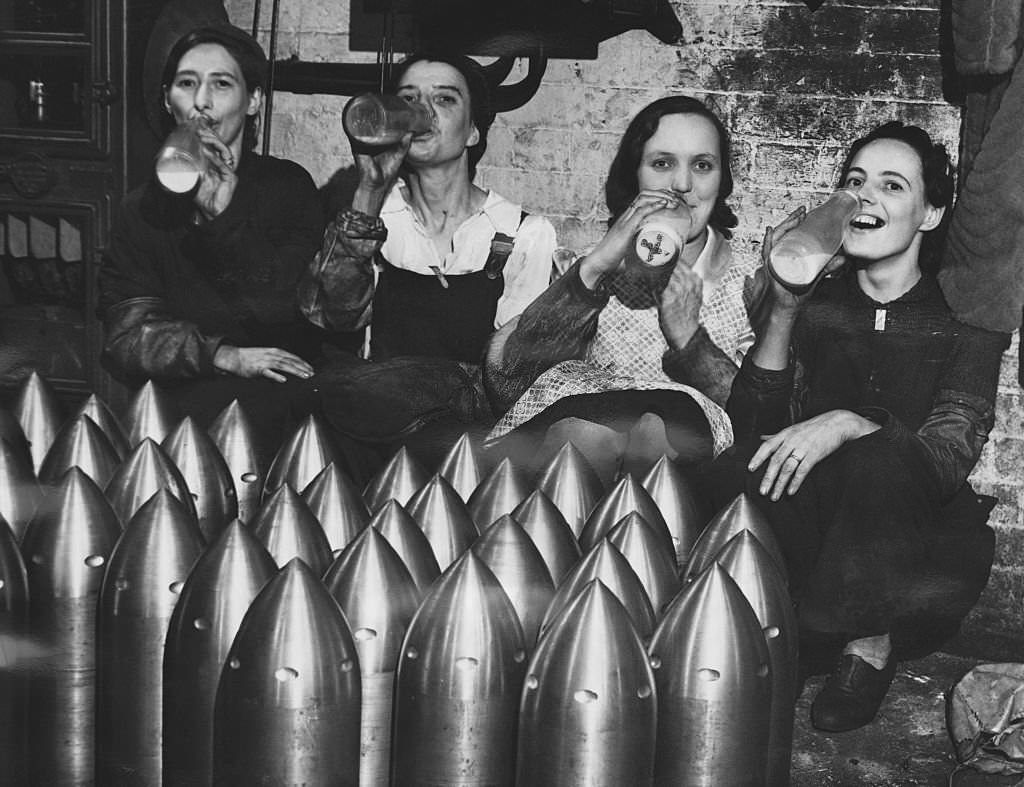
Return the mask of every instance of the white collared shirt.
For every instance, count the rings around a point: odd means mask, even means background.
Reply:
[[[720,284],[723,276],[728,268],[728,257],[721,257],[717,256],[718,249],[723,240],[721,236],[713,227],[709,226],[706,241],[702,250],[692,267],[693,272],[699,276],[703,283],[703,294],[706,300]]]
[[[513,250],[504,268],[504,290],[498,302],[495,320],[496,328],[516,316],[549,285],[552,272],[552,256],[556,243],[554,228],[545,217],[530,215],[521,224],[522,208],[489,189],[482,209],[465,220],[455,231],[450,252],[442,257],[406,199],[403,184],[397,184],[388,195],[380,214],[388,230],[388,236],[381,249],[382,256],[394,267],[433,277],[436,269],[446,276],[462,275],[482,270],[489,256],[492,237],[498,232],[514,237]]]

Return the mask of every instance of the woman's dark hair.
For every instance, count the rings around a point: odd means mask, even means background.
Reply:
[[[860,151],[871,142],[890,139],[903,142],[914,150],[920,160],[926,199],[933,207],[945,209],[942,219],[934,229],[924,234],[919,257],[919,264],[923,271],[935,273],[940,261],[942,248],[951,217],[955,188],[954,169],[945,146],[932,140],[929,134],[922,128],[893,120],[883,124],[852,143],[840,170],[839,186],[843,186],[853,160]]]
[[[494,120],[496,114],[493,109],[490,86],[482,66],[470,58],[457,54],[424,51],[412,54],[397,64],[388,82],[387,91],[391,93],[396,92],[408,68],[415,63],[424,61],[431,62],[441,62],[451,66],[463,76],[468,86],[470,114],[479,135],[479,141],[474,146],[467,148],[470,181],[475,177],[476,167],[486,149],[488,131]]]
[[[194,47],[203,44],[214,43],[223,46],[238,64],[245,84],[245,88],[250,95],[258,88],[264,89],[267,76],[268,64],[267,58],[260,44],[246,32],[225,22],[215,23],[193,30],[178,40],[172,48],[165,63],[161,83],[164,90],[171,84],[182,57]],[[246,117],[243,133],[243,150],[252,150],[256,145],[259,128],[259,114]]]
[[[630,123],[622,139],[609,171],[605,186],[606,204],[611,214],[609,226],[621,215],[639,192],[638,171],[645,144],[655,133],[662,117],[677,114],[693,114],[708,119],[716,129],[719,139],[722,168],[721,186],[709,222],[725,238],[732,238],[731,229],[739,224],[736,215],[726,202],[733,189],[733,177],[731,167],[731,150],[729,134],[721,120],[700,100],[686,96],[672,96],[657,100],[640,110]]]

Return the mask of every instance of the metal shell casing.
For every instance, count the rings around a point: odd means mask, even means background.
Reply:
[[[54,484],[72,467],[79,468],[102,488],[106,486],[121,461],[120,457],[107,436],[88,415],[82,414],[68,421],[58,433],[45,458],[39,473],[39,479],[44,484]]]
[[[31,784],[91,784],[94,776],[95,721],[96,703],[97,601],[107,562],[122,532],[121,523],[96,483],[78,467],[70,468],[42,502],[25,533],[21,549],[25,557],[31,603],[28,630],[38,649],[38,656],[31,661],[29,684],[32,708],[29,718],[29,767]]]
[[[208,432],[229,468],[236,492],[237,516],[245,523],[250,523],[258,508],[263,487],[266,478],[267,466],[261,461],[252,428],[248,418],[239,402],[235,399],[221,411],[210,426]]]
[[[685,587],[671,603],[648,646],[658,694],[658,718],[654,784],[675,787],[758,787],[765,785],[771,696],[771,681],[768,650],[758,620],[739,587],[718,563],[712,563],[692,584]]]
[[[14,448],[4,439],[0,438],[0,513],[12,530],[16,539],[20,541],[39,503],[42,493],[32,467],[21,452]]]
[[[526,663],[523,635],[514,607],[491,570],[471,551],[467,551],[433,586],[414,617],[403,644],[396,685],[395,714],[391,783],[395,787],[417,787],[442,784],[456,787],[513,785],[514,777],[518,707]]]
[[[501,461],[480,483],[473,492],[467,504],[470,513],[479,531],[483,532],[501,516],[511,513],[530,493],[532,489],[521,472],[512,463],[507,457]]]
[[[409,515],[417,522],[430,544],[439,567],[442,572],[471,546],[480,533],[466,505],[451,485],[440,474],[435,474],[409,500],[404,506]]]
[[[709,519],[706,507],[700,499],[694,483],[681,469],[666,456],[662,456],[651,468],[641,481],[641,485],[649,494],[665,520],[671,535],[675,549],[677,567],[684,565],[693,546]]]
[[[574,534],[578,538],[593,508],[604,495],[604,487],[598,475],[582,453],[570,442],[566,442],[558,452],[541,470],[536,487],[543,491],[562,513]]]
[[[209,435],[199,427],[191,417],[186,417],[179,422],[164,439],[163,447],[168,457],[179,470],[193,497],[200,529],[208,543],[212,542],[229,522],[235,519],[238,513],[236,490],[227,463]]]
[[[416,491],[420,489],[428,480],[428,473],[404,446],[397,450],[383,467],[369,481],[363,491],[363,498],[371,514],[376,513],[389,499],[395,499],[404,507]]]
[[[293,559],[264,587],[245,614],[228,655],[217,689],[214,718],[214,785],[330,785],[334,787],[358,787],[361,688],[358,658],[352,636],[341,610],[324,585],[300,559]]]
[[[648,493],[632,475],[626,473],[596,505],[588,518],[579,538],[580,544],[584,552],[591,548],[602,538],[628,513],[635,511],[641,514],[649,526],[658,532],[674,555],[675,545],[665,520],[657,506]]]
[[[242,620],[252,601],[277,572],[277,567],[270,555],[242,523],[236,519],[223,529],[202,553],[187,577],[169,621],[164,650],[162,787],[209,787],[212,783],[214,704],[221,671]]]
[[[368,524],[370,519],[369,512],[355,484],[339,466],[331,462],[301,491],[301,496],[319,522],[329,542],[335,558]]]
[[[329,432],[315,415],[308,415],[283,443],[273,458],[266,476],[262,499],[265,500],[286,483],[296,490],[304,489],[327,465],[333,462],[343,467],[342,457]]]
[[[15,416],[6,408],[0,405],[0,438],[6,441],[22,458],[27,465],[33,468],[33,472],[38,473],[41,468],[41,461],[38,466],[33,459],[29,443],[20,424]]]
[[[530,660],[520,708],[516,785],[525,787],[646,787],[652,783],[657,711],[653,676],[645,650],[625,610],[614,594],[598,580],[591,580],[560,614]]]
[[[788,785],[790,781],[795,705],[800,687],[799,676],[798,645],[799,637],[796,613],[785,582],[773,559],[751,532],[746,529],[732,538],[719,552],[716,560],[736,582],[756,614],[767,642],[772,678],[772,696],[766,784],[771,785]]]
[[[541,640],[560,612],[591,580],[598,579],[615,595],[626,610],[635,629],[643,640],[647,640],[655,629],[656,620],[650,599],[639,578],[620,551],[606,539],[602,539],[595,547],[585,554],[581,560],[570,572],[559,585],[545,615],[539,635]]]
[[[741,493],[713,517],[693,547],[681,576],[684,582],[690,582],[711,563],[724,545],[733,537],[744,530],[749,530],[772,557],[784,579],[789,583],[785,560],[771,526],[767,519],[745,493]]]
[[[63,420],[60,407],[52,389],[45,379],[33,370],[21,384],[12,406],[12,414],[19,423],[27,443],[33,465],[33,472],[38,472]]]
[[[479,484],[484,474],[480,458],[469,434],[465,432],[452,446],[443,458],[436,472],[448,481],[463,500],[468,501],[472,493]]]
[[[437,560],[430,542],[417,523],[397,500],[390,499],[371,517],[370,526],[382,533],[403,561],[414,580],[422,598],[441,573]]]
[[[203,549],[203,538],[194,517],[168,489],[160,489],[128,522],[111,555],[100,589],[97,618],[96,783],[109,787],[144,784],[160,785],[162,762],[163,653],[168,624],[185,579]],[[148,437],[140,446],[155,445]]]
[[[26,775],[28,695],[25,674],[19,667],[25,656],[31,653],[29,640],[25,637],[29,600],[26,569],[14,533],[0,514],[0,746],[6,754],[3,769],[4,777],[14,784],[21,784]]]
[[[473,551],[491,569],[514,606],[522,626],[527,650],[533,650],[541,623],[555,591],[553,581],[543,557],[531,538],[517,521],[509,515],[504,515],[488,528],[471,547]]]
[[[665,608],[678,591],[680,586],[674,552],[668,550],[663,539],[646,521],[640,513],[633,511],[622,518],[608,533],[607,540],[620,551],[637,575],[648,594],[656,619],[660,618]]]
[[[86,415],[94,422],[107,437],[118,456],[119,460],[123,461],[137,444],[130,444],[127,434],[120,420],[103,400],[93,393],[85,399],[73,416],[75,418]]]
[[[334,559],[330,544],[319,523],[303,500],[289,483],[284,483],[264,503],[249,526],[254,536],[268,551],[278,566],[282,567],[297,556],[320,578]]]
[[[128,444],[132,448],[136,447],[142,440],[147,438],[162,444],[179,419],[176,407],[165,393],[150,379],[145,384],[135,392],[121,419],[127,431]]]
[[[579,560],[582,554],[574,533],[559,510],[541,489],[536,489],[514,509],[511,515],[523,528],[538,548],[547,566],[553,582],[556,587]]]
[[[403,639],[421,600],[421,593],[401,558],[378,530],[369,526],[359,534],[333,563],[324,578],[325,584],[341,608],[350,626],[359,656],[362,690],[360,765],[360,786],[365,787],[387,787],[389,778],[395,677]]]
[[[166,488],[182,505],[190,516],[197,521],[196,509],[192,495],[180,472],[161,447],[150,438],[144,438],[117,469],[106,486],[105,493],[123,525],[127,525],[141,506],[161,490]]]

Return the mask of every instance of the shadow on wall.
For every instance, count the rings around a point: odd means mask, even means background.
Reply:
[[[354,163],[338,169],[319,190],[327,219],[332,220],[339,210],[350,207],[359,179],[358,171]]]
[[[325,224],[334,220],[339,211],[350,207],[358,182],[358,172],[354,164],[340,168],[318,189],[324,212]],[[327,331],[324,341],[349,355],[358,354],[364,342],[364,329],[354,331]]]

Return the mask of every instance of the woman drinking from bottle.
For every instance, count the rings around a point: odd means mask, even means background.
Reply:
[[[840,185],[858,194],[862,205],[844,228],[842,253],[830,265],[846,264],[799,295],[774,282],[768,315],[735,380],[727,407],[735,428],[737,447],[713,465],[710,477],[721,505],[745,490],[769,518],[788,564],[791,591],[797,604],[805,658],[823,652],[835,659],[835,668],[812,704],[811,717],[816,728],[836,733],[870,723],[883,701],[900,658],[925,655],[951,636],[984,587],[992,560],[993,534],[985,523],[989,509],[966,482],[991,429],[999,365],[1009,337],[964,325],[951,316],[933,271],[954,195],[953,170],[945,150],[921,129],[892,121],[854,142],[843,165]],[[764,255],[801,221],[796,214],[766,235]]]
[[[303,312],[316,325],[342,333],[370,327],[370,370],[354,358],[335,358],[336,384],[323,394],[328,416],[341,432],[366,438],[366,429],[376,429],[375,440],[415,430],[428,417],[452,418],[462,423],[491,418],[479,381],[481,351],[492,332],[517,314],[549,284],[556,235],[548,219],[527,213],[521,206],[474,183],[476,167],[486,149],[487,133],[495,117],[484,69],[466,56],[416,53],[398,65],[389,91],[422,108],[430,120],[426,130],[408,131],[397,144],[369,147],[350,136],[359,181],[351,203],[328,224],[321,248],[309,267],[300,291]],[[388,401],[378,413],[373,404]]]
[[[684,463],[705,461],[731,443],[731,430],[722,408],[738,365],[754,338],[749,313],[766,283],[758,260],[730,247],[729,238],[738,221],[727,201],[732,191],[729,137],[719,118],[696,98],[672,95],[644,107],[629,124],[610,169],[605,191],[610,215],[608,233],[517,318],[495,335],[488,349],[484,377],[496,411],[505,413],[491,434],[498,450],[542,463],[567,440],[572,440],[607,481],[620,469],[641,471],[664,453]]]
[[[100,277],[100,305],[106,328],[103,362],[114,374],[132,386],[152,377],[173,393],[181,411],[207,424],[236,397],[265,436],[267,448],[275,450],[292,400],[301,396],[320,351],[322,332],[302,319],[296,300],[297,283],[323,232],[320,198],[311,177],[299,164],[253,153],[268,61],[257,40],[222,18],[186,18],[168,11],[156,22],[147,53],[147,72],[160,75],[153,86],[166,132],[187,123],[198,136],[202,168],[194,188],[177,194],[152,178],[127,196],[115,221]]]

